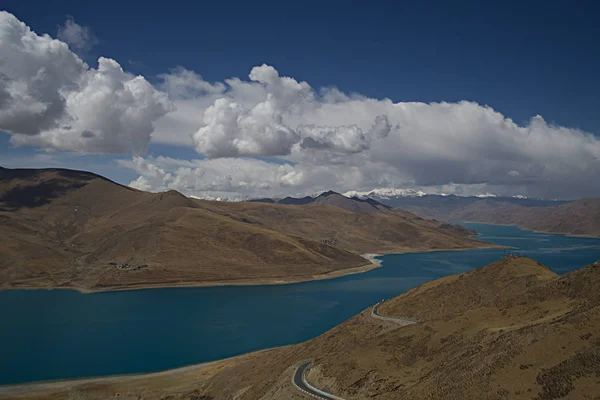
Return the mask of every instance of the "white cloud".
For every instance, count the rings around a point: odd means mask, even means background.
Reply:
[[[369,141],[386,137],[390,131],[391,127],[385,114],[376,116],[366,135],[358,125],[343,125],[337,126],[306,124],[297,124],[293,127],[286,123],[284,119],[304,118],[308,114],[321,106],[312,88],[305,82],[299,82],[292,78],[282,77],[272,66],[264,65],[252,69],[249,75],[250,82],[244,82],[238,79],[227,80],[227,87],[219,86],[202,81],[199,76],[188,71],[175,71],[168,75],[162,75],[165,87],[177,87],[168,91],[185,106],[191,99],[190,91],[202,91],[196,98],[208,97],[215,100],[211,105],[196,114],[203,116],[197,121],[200,127],[191,137],[198,152],[213,158],[247,156],[282,156],[290,154],[294,145],[299,144],[302,148],[321,149],[344,153],[359,153],[369,148]]]
[[[197,151],[212,157],[263,156],[284,155],[289,153],[292,145],[298,141],[298,134],[284,124],[281,116],[276,109],[273,99],[269,97],[266,101],[256,104],[252,109],[248,109],[226,98],[217,99],[204,113],[203,125],[193,136],[194,143]]]
[[[357,125],[343,126],[328,126],[306,125],[299,125],[298,130],[303,139],[299,146],[303,149],[330,150],[345,153],[358,153],[370,148],[364,133]]]
[[[466,193],[492,191],[478,186],[485,186],[500,194],[523,193],[530,196],[569,197],[585,195],[600,195],[600,189],[594,183],[595,176],[600,175],[600,141],[593,135],[574,129],[549,124],[540,115],[521,126],[490,107],[467,101],[452,103],[394,102],[388,99],[379,100],[355,94],[347,95],[332,87],[315,92],[307,83],[281,76],[274,68],[264,65],[252,69],[249,82],[234,78],[226,80],[224,91],[185,99],[184,104],[175,98],[175,104],[198,105],[185,110],[186,122],[190,127],[196,124],[199,128],[192,136],[196,150],[211,157],[278,156],[296,164],[295,169],[304,171],[319,166],[327,166],[340,175],[333,183],[346,182],[347,174],[341,166],[358,169],[365,178],[350,180],[361,187],[343,187],[344,190],[390,187],[376,183],[372,178],[404,187],[436,188],[454,184],[453,191],[459,194],[461,185]],[[378,175],[382,165],[385,175]]]
[[[362,152],[369,149],[371,140],[381,139],[386,138],[391,130],[391,128],[386,115],[377,115],[370,130],[365,134],[362,129],[355,125],[328,126],[318,125],[300,125],[297,130],[303,139],[300,143],[301,149],[328,150],[335,152],[353,154]]]
[[[228,84],[231,89],[226,97],[217,98],[212,105],[204,111],[200,127],[192,136],[197,151],[212,157],[258,156],[273,156],[289,154],[293,145],[301,140],[299,134],[283,122],[283,114],[302,114],[305,108],[313,105],[313,91],[306,82],[300,82],[288,77],[280,77],[274,67],[263,65],[252,69],[249,75],[251,83],[231,79]],[[253,103],[250,107],[247,103]]]
[[[3,12],[0,16],[0,130],[11,132],[13,144],[31,144],[52,149],[98,152],[143,154],[150,141],[190,146],[211,160],[169,161],[160,158],[140,159],[138,187],[150,190],[172,187],[192,192],[213,191],[265,194],[308,193],[329,189],[342,190],[366,190],[379,187],[446,188],[458,193],[471,191],[561,198],[600,195],[596,180],[600,173],[600,139],[588,133],[549,123],[539,115],[520,125],[490,107],[467,101],[434,103],[402,102],[343,93],[336,88],[314,89],[306,82],[281,75],[274,67],[262,64],[251,69],[248,80],[233,77],[222,82],[208,82],[195,72],[180,67],[160,76],[162,83],[154,88],[145,78],[126,73],[115,60],[99,58],[98,68],[90,68],[61,41],[36,34],[11,14]],[[61,30],[61,36],[75,46],[66,29],[81,33],[71,19]],[[244,157],[280,157],[280,164]],[[157,166],[158,170],[143,169],[144,161]]]
[[[225,90],[225,84],[218,82],[214,84],[205,81],[196,73],[179,66],[168,73],[159,75],[162,80],[162,89],[169,94],[172,98],[181,99],[189,99],[212,94],[222,94]]]
[[[135,153],[145,152],[154,128],[154,121],[168,112],[172,106],[166,94],[158,91],[142,77],[132,75],[124,71],[116,61],[101,57],[98,61],[98,69],[90,68],[62,42],[47,35],[39,36],[10,13],[0,12],[0,124],[0,129],[13,134],[11,141],[17,145],[29,144],[55,149],[99,153],[124,153],[131,150]]]
[[[122,165],[128,166],[136,170],[140,175],[137,179],[131,182],[129,186],[146,191],[160,191],[165,189],[166,185],[173,177],[163,169],[141,157],[134,157],[131,164],[126,163]]]
[[[87,52],[98,43],[98,40],[89,27],[85,27],[78,24],[74,21],[73,17],[68,16],[64,24],[58,27],[57,35],[57,39],[65,43],[67,43],[72,50],[82,52]]]
[[[400,178],[396,177],[394,171],[385,165],[368,162],[362,165],[347,165],[329,166],[306,163],[301,164],[277,163],[251,158],[230,158],[183,160],[160,156],[158,157],[136,158],[131,161],[119,161],[120,165],[137,171],[141,176],[129,185],[143,190],[158,191],[174,189],[186,194],[204,197],[249,197],[300,195],[333,189],[338,190],[348,187],[357,187],[367,182],[383,185],[401,183]]]

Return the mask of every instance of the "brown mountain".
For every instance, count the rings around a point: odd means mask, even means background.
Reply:
[[[0,281],[3,287],[74,287],[86,290],[104,290],[132,287],[261,283],[279,283],[324,278],[367,269],[374,266],[357,254],[395,249],[473,248],[486,245],[469,237],[470,232],[461,228],[423,220],[407,212],[355,213],[327,205],[293,206],[256,203],[221,203],[189,199],[178,192],[146,193],[120,185],[95,174],[61,169],[27,170],[0,169]]]
[[[454,209],[446,209],[433,206],[409,206],[405,208],[425,218],[432,218],[449,221],[478,222],[517,225],[529,229],[552,233],[594,236],[600,236],[600,198],[595,198],[572,201],[568,203],[554,206],[534,207],[527,207],[489,199],[476,202]]]
[[[385,210],[390,210],[392,207],[383,204],[373,199],[368,198],[362,199],[355,197],[350,198],[333,191],[326,191],[315,197],[307,196],[301,198],[287,197],[280,199],[263,198],[252,200],[249,202],[270,203],[293,205],[323,204],[335,206],[352,212],[361,212],[370,213]]]
[[[307,381],[315,387],[345,399],[494,399],[595,399],[600,391],[600,262],[560,276],[534,260],[509,257],[469,272],[444,278],[424,284],[384,303],[378,311],[385,316],[415,318],[421,322],[406,326],[372,317],[370,308],[320,336],[306,343],[253,353],[197,367],[146,376],[102,379],[20,387],[6,393],[24,394],[33,399],[60,399],[75,395],[89,400],[118,396],[124,399],[197,399],[210,400],[229,399],[246,400],[309,399],[290,382],[296,368],[303,360],[313,360],[307,374]]]

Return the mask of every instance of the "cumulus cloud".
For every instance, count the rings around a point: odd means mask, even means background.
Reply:
[[[89,27],[85,27],[80,25],[75,22],[72,16],[68,16],[64,24],[58,27],[57,35],[57,39],[65,43],[67,43],[72,50],[82,52],[87,52],[98,43],[98,40]]]
[[[157,119],[171,110],[172,106],[167,95],[157,90],[141,76],[135,76],[124,71],[116,61],[101,57],[98,61],[98,69],[91,68],[72,52],[66,44],[47,35],[38,35],[10,13],[0,11],[0,125],[0,129],[12,134],[12,143],[18,145],[28,144],[57,149],[88,152],[123,153],[129,151],[142,154],[146,150]]]
[[[266,101],[257,104],[251,109],[247,109],[237,103],[225,98],[218,99],[204,112],[203,125],[193,136],[194,143],[198,152],[203,153],[211,157],[263,156],[284,155],[289,153],[292,145],[298,141],[298,134],[284,124],[282,115],[278,112],[270,96]]]
[[[300,125],[297,130],[303,139],[300,143],[301,149],[308,149],[329,150],[335,152],[351,154],[359,153],[369,149],[371,140],[385,138],[390,133],[391,127],[385,114],[376,116],[372,127],[366,134],[356,125],[329,126],[313,125]]]
[[[170,173],[165,172],[165,170],[143,158],[138,156],[139,157],[133,157],[131,164],[123,164],[134,169],[140,176],[134,181],[130,182],[129,186],[144,191],[157,191],[164,190],[167,184],[172,178]]]
[[[288,77],[283,77],[271,66],[263,65],[252,69],[249,75],[251,84],[237,80],[229,80],[228,84],[231,89],[227,96],[216,99],[213,104],[204,111],[201,126],[192,136],[197,151],[212,157],[261,156],[273,156],[289,154],[293,145],[301,140],[299,134],[283,122],[284,114],[301,114],[304,109],[312,105],[313,91],[306,82],[300,82]],[[255,100],[251,106],[245,105]]]
[[[518,124],[489,106],[467,101],[448,103],[397,102],[342,92],[335,88],[315,89],[306,82],[282,75],[273,67],[265,64],[252,68],[247,79],[233,77],[220,82],[208,82],[195,72],[179,67],[159,76],[161,82],[154,88],[145,78],[125,72],[115,60],[99,58],[97,68],[90,67],[71,51],[85,30],[72,20],[66,22],[59,35],[64,41],[35,33],[11,14],[3,12],[0,16],[0,129],[12,134],[12,143],[75,151],[144,154],[150,141],[188,146],[209,159],[168,161],[163,158],[135,158],[129,166],[137,170],[141,177],[131,185],[148,190],[172,188],[192,193],[207,191],[261,195],[312,193],[321,190],[366,190],[378,187],[406,187],[436,190],[471,191],[562,198],[600,195],[596,180],[600,173],[600,139],[590,133],[549,123],[541,116],[535,116],[525,124]],[[270,157],[270,162],[247,157]]]
[[[376,116],[372,126],[366,134],[358,125],[346,125],[334,126],[309,124],[291,125],[285,122],[288,118],[292,124],[295,118],[303,118],[308,114],[321,106],[313,89],[305,82],[299,82],[289,77],[281,77],[273,67],[264,64],[252,69],[249,75],[250,82],[244,82],[238,79],[227,80],[227,87],[218,86],[219,95],[209,107],[202,111],[201,127],[192,136],[195,148],[199,152],[213,158],[248,156],[284,156],[290,154],[294,145],[298,144],[303,149],[320,149],[344,153],[359,153],[369,148],[371,140],[381,139],[387,136],[391,128],[385,115]],[[200,80],[199,75],[190,75],[192,82],[188,87],[204,89],[210,97],[218,91],[205,89],[208,84],[211,89],[216,86]],[[173,81],[181,82],[181,71],[163,77],[165,84],[170,86]],[[183,90],[176,90],[176,97],[186,101],[189,97]]]
[[[273,67],[262,65],[251,70],[248,81],[235,78],[224,80],[224,88],[191,98],[175,99],[176,106],[183,105],[188,126],[198,125],[199,129],[192,133],[192,142],[197,151],[210,157],[276,156],[292,163],[306,176],[306,171],[324,166],[340,176],[329,183],[350,182],[365,189],[381,186],[382,182],[394,187],[449,188],[458,193],[463,186],[466,193],[484,186],[501,194],[515,192],[532,196],[555,197],[600,195],[600,189],[593,183],[600,170],[600,141],[593,134],[549,123],[540,116],[533,117],[528,123],[520,125],[488,106],[468,101],[449,103],[394,102],[389,99],[375,99],[357,94],[345,94],[334,88],[315,90],[307,83],[281,76]],[[354,179],[348,180],[345,168],[354,172]],[[358,187],[341,187],[346,191]],[[205,84],[195,83],[196,88]]]

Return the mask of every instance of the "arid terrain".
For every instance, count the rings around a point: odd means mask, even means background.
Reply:
[[[369,309],[316,338],[305,343],[249,354],[199,367],[153,375],[28,385],[3,389],[0,393],[4,399],[96,399],[109,398],[138,399],[215,399],[258,399],[265,400],[310,398],[298,391],[290,381],[296,366],[303,360],[313,360],[306,378],[314,386],[345,399],[597,399],[600,388],[600,262],[560,276],[532,259],[507,257],[479,269],[429,282],[384,303],[378,311],[388,316],[417,318],[422,321],[408,327],[373,318]]]
[[[250,200],[251,202],[255,202],[277,204],[299,205],[316,204],[324,204],[333,205],[354,212],[376,212],[380,210],[391,209],[392,207],[388,206],[369,198],[363,199],[356,197],[351,198],[332,191],[328,191],[314,197],[312,196],[307,196],[300,198],[288,197],[281,199],[276,199],[266,198]]]
[[[260,283],[283,283],[326,278],[363,271],[376,266],[359,254],[444,249],[463,249],[492,246],[470,238],[473,232],[457,226],[425,220],[407,212],[382,209],[375,212],[353,212],[337,206],[320,204],[301,206],[255,203],[225,203],[191,199],[175,191],[147,193],[117,184],[100,176],[86,172],[58,169],[2,169],[0,173],[0,282],[0,288],[64,287],[92,291],[161,286],[212,285]],[[354,200],[343,198],[346,205]]]
[[[487,199],[473,202],[464,206],[460,205],[454,206],[450,204],[441,207],[436,204],[406,206],[405,209],[425,218],[431,218],[448,221],[475,222],[498,224],[517,225],[524,228],[543,232],[596,237],[600,236],[600,199],[596,198],[578,200],[554,206],[530,207]]]

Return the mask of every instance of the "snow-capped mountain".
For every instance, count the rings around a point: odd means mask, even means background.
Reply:
[[[386,188],[379,188],[368,191],[356,191],[354,190],[343,193],[343,195],[350,198],[353,197],[363,198],[374,197],[384,198],[399,197],[422,197],[428,194],[420,190],[410,189]]]
[[[217,201],[230,202],[235,202],[246,201],[250,199],[250,197],[248,196],[235,196],[231,197],[214,195],[206,194],[204,194],[199,196],[195,195],[192,195],[188,196],[189,198],[203,200]]]
[[[541,206],[556,205],[563,202],[557,202],[552,200],[533,198],[529,198],[523,195],[503,196],[488,192],[470,195],[463,195],[449,194],[433,191],[424,192],[423,190],[413,189],[383,188],[379,188],[368,191],[349,191],[343,194],[348,197],[357,197],[363,199],[369,198],[380,202],[391,207],[400,208],[418,213],[420,207],[434,208],[435,209],[464,207],[470,204],[481,201],[492,200],[498,203],[508,203],[517,204],[523,206]]]
[[[351,190],[342,194],[347,197],[370,198],[391,199],[389,198],[410,197],[439,196],[475,197],[483,199],[488,198],[508,198],[509,196],[500,196],[496,194],[487,192],[468,196],[455,195],[438,192],[425,192],[421,190],[413,189],[389,188],[378,188],[368,191],[361,191]],[[510,196],[515,199],[525,200],[529,198],[521,194]],[[314,196],[315,198],[318,194]]]

